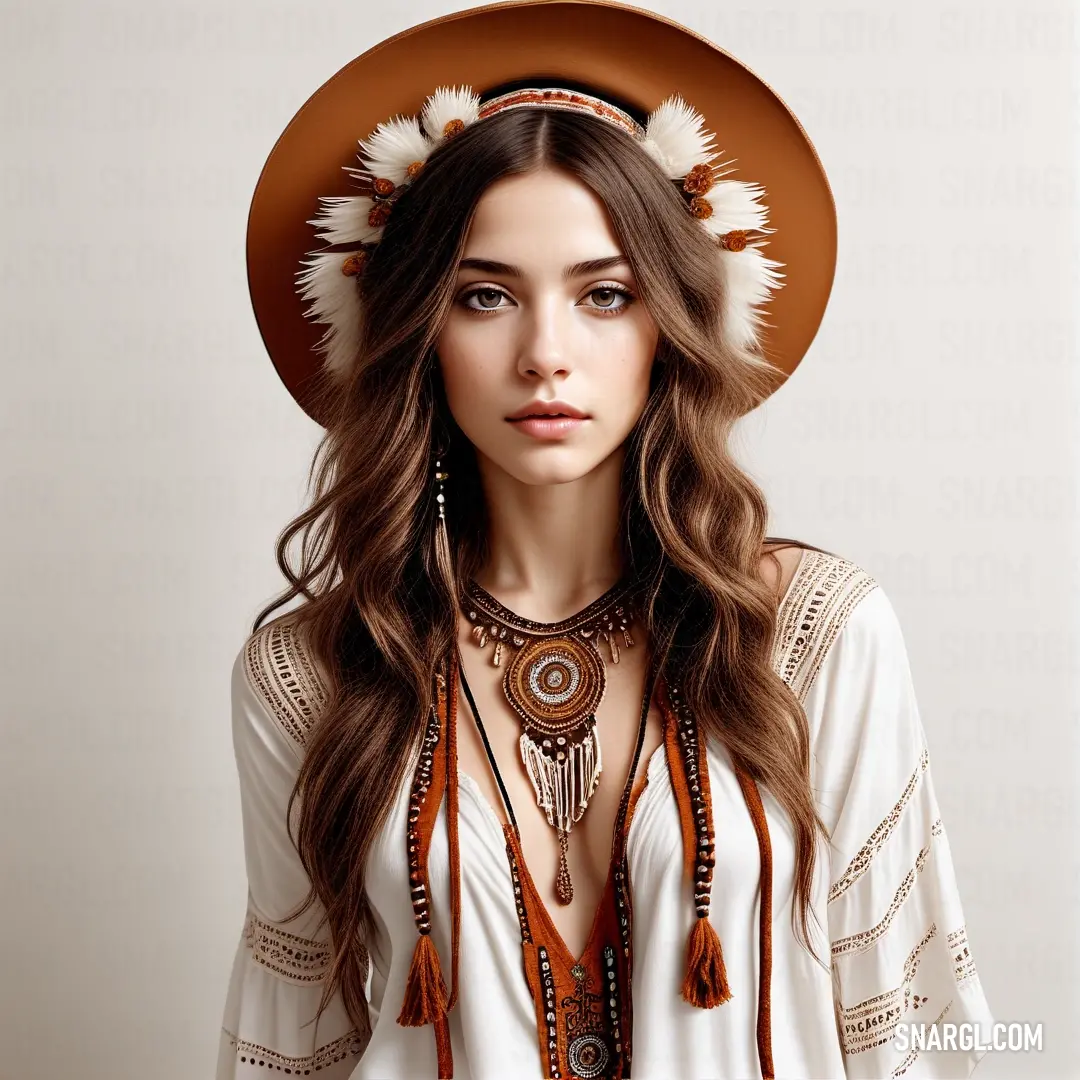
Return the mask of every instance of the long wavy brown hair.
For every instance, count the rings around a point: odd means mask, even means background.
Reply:
[[[457,268],[476,205],[487,187],[500,178],[551,167],[577,178],[602,198],[645,305],[660,329],[649,400],[627,443],[621,498],[624,572],[643,583],[644,634],[660,666],[676,676],[705,733],[720,740],[751,776],[770,791],[789,816],[795,840],[798,935],[806,942],[817,829],[826,832],[812,800],[809,782],[809,730],[805,711],[770,663],[779,596],[760,576],[768,514],[765,495],[735,461],[727,446],[734,422],[776,388],[776,371],[760,354],[730,348],[721,337],[723,279],[714,242],[687,210],[682,193],[625,133],[597,117],[564,111],[519,107],[476,123],[439,147],[394,206],[380,243],[370,255],[360,286],[366,315],[355,367],[344,382],[326,381],[319,391],[319,415],[330,418],[308,474],[314,498],[278,537],[276,559],[290,587],[258,615],[252,632],[276,609],[301,595],[305,600],[283,615],[301,635],[327,682],[327,703],[312,730],[291,800],[302,801],[295,843],[313,886],[298,914],[320,899],[335,943],[318,1015],[338,989],[354,1022],[366,1016],[362,941],[374,930],[364,871],[369,854],[415,755],[439,662],[455,645],[456,600],[487,559],[484,505],[474,451],[448,412],[434,344],[454,299]],[[439,449],[450,474],[447,519],[452,558],[439,557],[432,466]],[[299,567],[290,565],[289,547],[300,533]]]

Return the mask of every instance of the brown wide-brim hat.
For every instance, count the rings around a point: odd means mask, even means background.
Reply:
[[[247,237],[248,279],[256,320],[274,366],[289,392],[317,423],[312,399],[313,377],[320,369],[320,327],[306,316],[295,278],[306,255],[319,246],[311,220],[321,197],[355,195],[345,168],[357,166],[357,144],[391,117],[417,115],[437,86],[466,84],[482,95],[486,89],[542,73],[547,85],[558,85],[558,78],[591,85],[648,112],[675,93],[703,116],[726,160],[734,162],[738,176],[765,189],[769,218],[768,257],[783,265],[783,286],[770,298],[761,341],[763,353],[778,371],[777,387],[798,366],[817,332],[832,287],[836,257],[836,208],[823,167],[807,134],[784,102],[762,79],[711,41],[661,15],[607,0],[513,0],[454,13],[414,26],[379,43],[340,69],[305,102],[279,137],[262,170],[250,208]]]

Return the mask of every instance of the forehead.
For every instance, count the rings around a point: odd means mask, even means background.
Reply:
[[[603,200],[579,179],[561,171],[544,169],[537,172],[502,178],[491,185],[479,199],[466,241],[464,257],[476,256],[516,263],[543,262],[549,257],[564,261],[599,257],[622,253]]]

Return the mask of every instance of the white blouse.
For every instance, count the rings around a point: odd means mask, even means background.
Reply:
[[[802,701],[811,726],[813,793],[834,845],[820,840],[810,928],[812,946],[832,973],[809,957],[792,930],[794,847],[786,816],[765,788],[761,790],[773,851],[771,1034],[776,1079],[968,1077],[985,1051],[899,1050],[892,1039],[898,1022],[975,1021],[987,1040],[992,1019],[969,948],[947,836],[942,824],[902,633],[889,599],[872,577],[849,560],[807,549],[780,606],[773,666]],[[343,1079],[436,1078],[436,1052],[432,1027],[408,1028],[396,1024],[416,940],[404,848],[410,769],[370,857],[367,882],[378,930],[368,947],[369,1025],[353,1026],[337,994],[315,1029],[313,1019],[330,955],[328,927],[316,934],[320,903],[288,926],[278,923],[308,893],[308,880],[286,830],[285,808],[323,692],[317,669],[285,622],[263,626],[243,645],[233,669],[233,735],[240,782],[249,901],[225,1002],[216,1080],[235,1080],[274,1073]],[[653,755],[629,833],[628,854],[633,893],[633,1080],[760,1078],[757,1044],[759,849],[750,815],[725,748],[709,743],[708,758],[716,841],[711,918],[722,943],[732,998],[714,1009],[693,1008],[680,997],[688,935],[694,918],[677,809],[662,744]],[[471,777],[460,775],[461,930],[458,1004],[449,1017],[456,1080],[500,1080],[543,1077],[533,1004],[522,968],[519,928],[501,823]],[[434,942],[449,971],[449,868],[444,803],[436,823],[429,862]]]

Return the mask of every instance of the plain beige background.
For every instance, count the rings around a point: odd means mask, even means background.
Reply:
[[[3,215],[2,574],[4,671],[0,909],[0,1075],[8,1080],[193,1080],[211,1077],[228,973],[243,917],[246,885],[229,719],[228,672],[256,611],[280,587],[273,540],[299,507],[317,431],[283,390],[264,353],[247,300],[243,246],[247,207],[263,161],[294,111],[340,67],[387,35],[466,4],[445,3],[28,0],[2,5]],[[798,536],[862,563],[890,593],[906,635],[977,964],[997,1020],[1043,1022],[1044,1052],[986,1057],[979,1078],[1078,1076],[1076,981],[1078,686],[1077,459],[1077,141],[1080,15],[1066,0],[983,3],[670,0],[651,4],[730,50],[775,87],[804,123],[828,170],[839,206],[840,256],[833,296],[818,338],[792,380],[744,424],[740,454],[773,499],[773,534]]]

